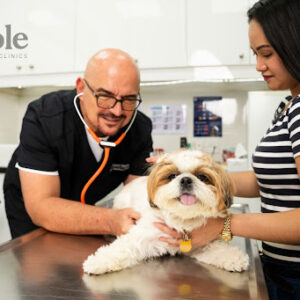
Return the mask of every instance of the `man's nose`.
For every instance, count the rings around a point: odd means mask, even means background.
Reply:
[[[121,115],[123,110],[122,107],[122,103],[119,101],[117,101],[114,106],[114,107],[109,110],[116,116],[120,116]]]

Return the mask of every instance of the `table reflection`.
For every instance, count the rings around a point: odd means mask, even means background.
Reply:
[[[85,274],[83,276],[83,280],[87,287],[98,296],[118,294],[124,296],[135,295],[132,299],[200,299],[206,296],[212,299],[249,299],[248,286],[248,272],[240,273],[233,273],[222,270],[215,267],[202,264],[196,264],[194,260],[188,257],[183,257],[178,256],[174,257],[166,257],[150,260],[132,268],[116,272],[98,276]]]

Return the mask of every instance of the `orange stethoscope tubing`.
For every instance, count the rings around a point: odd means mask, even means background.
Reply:
[[[77,94],[74,98],[74,105],[77,113],[86,128],[89,133],[98,144],[104,148],[104,156],[103,160],[101,164],[97,170],[87,182],[83,188],[81,192],[81,194],[80,199],[81,203],[85,204],[85,196],[87,191],[90,186],[95,180],[103,170],[107,163],[109,158],[110,148],[115,147],[121,143],[125,137],[128,131],[131,127],[135,119],[137,112],[137,110],[134,111],[134,114],[130,122],[130,123],[125,132],[123,132],[120,136],[115,142],[111,142],[103,141],[90,129],[84,120],[77,106],[76,102],[77,98],[83,94],[84,93],[79,93],[81,94]]]

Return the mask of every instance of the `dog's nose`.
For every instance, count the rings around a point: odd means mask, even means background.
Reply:
[[[180,184],[182,188],[187,190],[191,189],[192,185],[192,179],[189,177],[183,177],[182,179],[181,177]]]

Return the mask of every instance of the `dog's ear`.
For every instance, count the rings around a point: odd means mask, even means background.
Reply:
[[[169,161],[169,155],[170,154],[166,153],[155,157],[157,159],[152,161],[150,166],[147,171],[148,176],[149,174],[148,183],[148,187],[147,185],[148,191],[148,196],[149,194],[149,190],[151,186],[153,190],[154,183],[155,175],[154,175],[163,164]]]
[[[226,207],[229,208],[233,203],[233,184],[231,179],[227,171],[223,170],[224,177],[223,175],[222,178],[222,183],[224,199]],[[222,167],[221,167],[222,169],[224,168]]]
[[[159,160],[157,160],[148,170],[149,174],[147,182],[147,190],[150,206],[154,207],[156,206],[153,201],[156,190],[155,186],[156,187],[158,183],[158,178],[156,175],[161,165],[161,161]]]
[[[172,164],[171,163],[169,154],[165,154],[161,156],[160,156],[158,160],[148,169],[149,173],[148,179],[147,182],[147,188],[148,198],[151,206],[153,207],[157,207],[155,203],[154,202],[155,198],[155,194],[157,190],[161,185],[166,184],[166,179],[164,175],[168,168],[172,168]]]
[[[214,167],[217,173],[220,177],[220,189],[221,195],[220,195],[222,199],[224,204],[225,204],[226,208],[228,208],[232,205],[233,201],[233,184],[231,179],[227,171],[220,165],[214,162]]]

